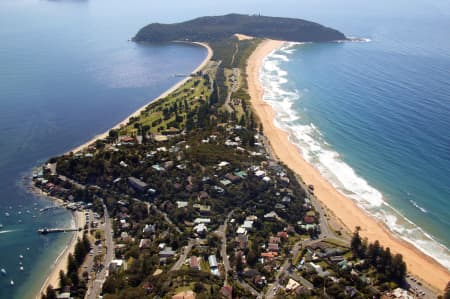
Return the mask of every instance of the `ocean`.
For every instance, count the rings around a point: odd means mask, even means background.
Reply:
[[[44,227],[66,227],[72,225],[72,216],[61,208],[39,214],[39,208],[53,205],[50,201],[33,195],[28,192],[24,176],[29,176],[33,168],[51,157],[65,152],[87,141],[94,136],[105,131],[180,80],[175,74],[188,73],[197,67],[206,56],[206,50],[200,47],[180,44],[140,45],[128,41],[140,28],[152,20],[140,10],[151,5],[143,2],[131,8],[121,1],[44,1],[2,0],[0,4],[0,250],[0,268],[6,269],[7,275],[0,275],[0,298],[33,298],[41,286],[53,262],[71,238],[72,234],[51,234],[44,236],[37,234],[36,229]],[[117,21],[127,15],[128,22]],[[9,286],[12,279],[15,283],[14,287]]]
[[[277,111],[276,124],[289,133],[290,140],[297,145],[305,159],[312,164],[341,192],[353,200],[363,209],[386,225],[396,235],[409,242],[450,270],[450,54],[450,40],[443,38],[449,34],[450,18],[426,11],[406,17],[401,14],[395,19],[368,18],[363,24],[347,26],[358,32],[358,37],[367,38],[361,42],[339,42],[319,44],[288,44],[265,59],[261,75],[265,93],[264,99]]]

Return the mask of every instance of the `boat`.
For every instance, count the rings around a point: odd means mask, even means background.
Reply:
[[[24,271],[24,267],[22,266],[20,266],[20,271]]]
[[[11,215],[7,212],[5,212],[5,216],[8,217]]]
[[[6,276],[7,273],[5,269],[3,267],[0,271],[3,276]]]
[[[20,259],[23,259],[23,255],[21,253],[19,256]]]
[[[14,281],[12,279],[10,282],[11,287],[12,286],[14,286]]]

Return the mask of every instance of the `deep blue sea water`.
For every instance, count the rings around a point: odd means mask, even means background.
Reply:
[[[351,24],[358,36],[370,38],[370,42],[355,42],[295,45],[289,44],[267,58],[261,75],[265,86],[265,98],[278,111],[277,124],[289,132],[292,141],[299,146],[305,158],[319,169],[322,174],[340,191],[357,202],[360,206],[387,225],[395,234],[412,243],[450,269],[450,41],[450,18],[434,10],[408,15],[399,14],[395,19],[368,18],[359,26]]]
[[[0,225],[0,268],[6,268],[9,275],[0,277],[0,298],[31,298],[44,279],[50,265],[71,235],[38,236],[35,231],[39,226],[70,225],[71,216],[63,210],[55,210],[41,217],[34,209],[49,205],[48,201],[30,195],[23,186],[22,176],[49,157],[65,152],[112,126],[177,81],[172,74],[187,72],[195,68],[206,54],[204,50],[183,45],[142,46],[127,41],[144,25],[151,22],[175,22],[203,15],[216,15],[234,12],[305,18],[336,28],[349,35],[371,38],[373,42],[295,46],[285,49],[278,58],[271,58],[275,63],[272,91],[282,92],[275,100],[286,99],[282,110],[289,119],[277,120],[292,132],[311,154],[311,159],[343,192],[364,193],[365,197],[355,196],[369,211],[397,224],[398,234],[407,235],[427,250],[440,254],[439,260],[449,266],[448,252],[437,244],[449,247],[450,173],[449,107],[450,3],[445,0],[421,1],[417,0],[379,1],[353,0],[340,1],[280,0],[275,3],[269,0],[232,0],[219,3],[208,0],[185,1],[177,0],[154,1],[142,0],[1,0],[0,5]],[[437,241],[416,241],[423,236],[418,228],[400,217],[399,212]],[[19,254],[24,254],[24,272],[19,271]],[[8,286],[11,279],[16,280],[15,288]],[[325,165],[333,165],[334,175]]]
[[[28,193],[22,177],[30,173],[32,168],[52,156],[63,153],[85,142],[97,134],[103,132],[180,80],[174,74],[191,72],[206,57],[206,50],[195,46],[172,44],[145,46],[127,41],[143,26],[151,21],[140,10],[151,6],[143,1],[133,9],[121,1],[31,1],[1,0],[0,5],[0,225],[0,268],[6,268],[7,276],[0,276],[0,298],[31,298],[40,287],[51,265],[72,234],[40,236],[35,232],[39,227],[70,226],[72,219],[69,213],[61,209],[39,214],[38,209],[50,205],[49,201],[38,198]],[[20,253],[24,256],[23,261],[24,272],[20,271]],[[10,287],[10,280],[14,280],[16,286]]]

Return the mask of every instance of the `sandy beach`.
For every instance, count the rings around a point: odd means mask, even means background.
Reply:
[[[130,115],[125,119],[117,124],[107,131],[95,136],[91,139],[85,143],[73,149],[66,153],[67,154],[71,152],[77,152],[83,150],[96,141],[106,138],[108,135],[110,130],[117,129],[125,125],[129,122],[130,118],[139,116],[146,108],[149,104],[154,102],[167,96],[185,83],[191,77],[186,77],[177,83],[157,97],[151,100],[140,108]],[[200,65],[196,69],[191,72],[195,73],[203,69],[210,60],[213,54],[212,49],[205,43],[195,42],[190,44],[201,46],[207,49],[207,55]]]
[[[247,66],[248,84],[252,105],[255,111],[263,125],[264,133],[268,139],[275,155],[302,178],[306,183],[314,185],[316,195],[322,204],[332,211],[339,221],[343,223],[348,230],[353,231],[357,225],[361,228],[361,235],[372,241],[379,240],[384,247],[390,247],[392,252],[402,254],[410,272],[424,281],[434,289],[442,291],[450,279],[449,271],[430,257],[424,254],[410,244],[394,236],[384,225],[368,215],[352,201],[339,192],[312,166],[303,159],[300,151],[294,144],[290,142],[288,134],[276,126],[274,122],[275,114],[271,106],[263,101],[263,91],[260,80],[259,74],[264,58],[272,52],[283,45],[283,41],[266,40],[260,44],[250,58]]]
[[[36,296],[37,299],[41,297],[42,292],[46,292],[45,291],[50,284],[55,288],[59,287],[59,273],[62,269],[65,273],[67,271],[67,267],[68,259],[69,254],[74,252],[76,243],[78,238],[82,238],[84,230],[74,233],[69,243],[55,260],[51,266],[51,271],[47,278],[43,284],[39,292]],[[84,228],[85,224],[85,218],[84,213],[76,210],[73,214],[75,222],[75,227]]]

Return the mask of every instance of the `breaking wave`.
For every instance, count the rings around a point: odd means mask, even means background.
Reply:
[[[292,107],[295,102],[301,101],[302,93],[298,90],[287,87],[288,77],[288,72],[279,65],[290,61],[289,55],[295,52],[298,43],[286,43],[282,48],[272,53],[265,58],[261,71],[260,77],[264,90],[264,100],[271,105],[276,114],[275,124],[289,134],[290,141],[294,143],[300,150],[304,159],[317,168],[324,177],[340,192],[354,201],[363,210],[383,223],[397,236],[410,243],[446,267],[450,270],[450,252],[448,248],[441,244],[426,232],[404,216],[387,202],[380,191],[371,186],[369,182],[355,172],[353,168],[341,159],[341,155],[328,144],[319,130],[313,123],[305,124],[300,122],[302,116]],[[424,214],[428,211],[411,201],[414,206]],[[303,92],[308,91],[303,88]]]

